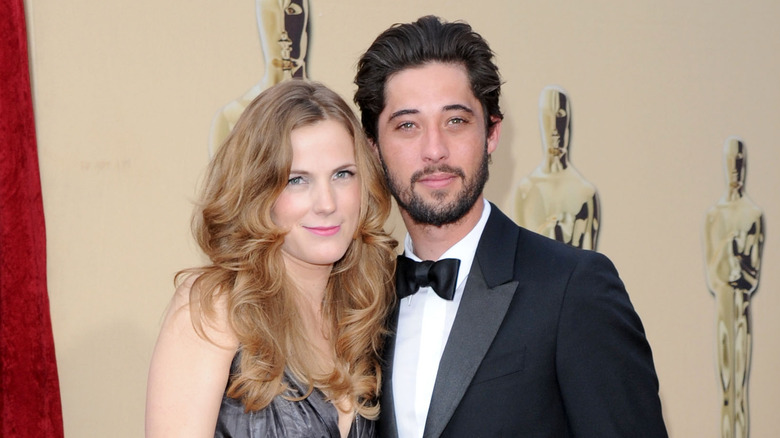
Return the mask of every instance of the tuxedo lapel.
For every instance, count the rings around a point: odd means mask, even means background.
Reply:
[[[517,281],[502,284],[492,289],[488,288],[479,266],[475,260],[465,288],[463,297],[439,366],[423,437],[439,437],[452,416],[491,344],[507,311],[517,286]]]
[[[379,437],[397,438],[397,423],[394,406],[394,400],[392,387],[393,360],[395,348],[398,317],[399,313],[397,304],[389,317],[388,328],[389,333],[385,342],[382,367],[382,384],[380,396],[380,418],[378,424]]]
[[[491,213],[480,240],[453,326],[440,362],[423,437],[439,437],[458,406],[498,331],[518,286],[518,281],[513,280],[513,270],[519,233],[519,228],[495,206],[491,203]]]

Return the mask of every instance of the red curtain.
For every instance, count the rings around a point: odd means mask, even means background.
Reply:
[[[63,437],[61,404],[46,282],[46,252],[45,229],[29,71],[25,17],[23,0],[0,0],[0,363],[0,436],[9,438],[26,437]]]

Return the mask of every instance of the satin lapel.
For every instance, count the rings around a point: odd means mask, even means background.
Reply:
[[[382,385],[380,397],[381,411],[378,425],[379,437],[397,438],[397,422],[394,407],[394,401],[392,387],[393,360],[394,356],[398,316],[399,314],[397,303],[390,317],[388,325],[389,334],[385,342],[385,349],[383,354],[382,375]]]
[[[488,288],[477,259],[475,259],[467,281],[463,296],[447,343],[440,362],[423,437],[439,437],[453,414],[483,359],[503,320],[514,294],[518,281],[512,281],[498,285],[492,289]]]

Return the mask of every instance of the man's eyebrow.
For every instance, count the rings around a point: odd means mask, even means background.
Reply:
[[[447,105],[442,109],[445,111],[464,111],[474,115],[474,111],[470,108],[464,105],[460,104],[450,104],[452,105]]]
[[[470,108],[462,104],[450,104],[452,105],[447,105],[442,108],[442,112],[451,111],[464,111],[470,114],[474,114],[474,111]],[[411,114],[418,114],[420,110],[414,109],[402,109],[391,114],[388,120],[390,121],[398,117]]]
[[[420,110],[412,109],[402,109],[391,114],[389,118],[387,119],[390,121],[398,117],[410,114],[418,114]]]

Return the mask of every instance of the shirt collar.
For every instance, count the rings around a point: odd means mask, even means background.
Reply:
[[[455,258],[461,260],[456,288],[459,288],[466,279],[471,268],[478,244],[485,227],[491,211],[491,206],[489,202],[483,198],[483,207],[482,214],[479,220],[469,233],[442,254],[440,259],[449,258]],[[404,255],[416,261],[422,261],[413,251],[413,243],[410,235],[407,232],[404,242]]]

